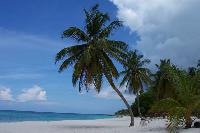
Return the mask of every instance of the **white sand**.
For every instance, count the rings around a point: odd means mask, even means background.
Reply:
[[[140,119],[136,118],[135,122],[135,127],[128,127],[129,123],[129,118],[126,117],[124,118],[102,119],[100,120],[68,120],[62,121],[42,122],[32,122],[34,121],[26,122],[20,122],[4,123],[0,123],[0,133],[142,133],[167,133],[165,120],[157,119],[154,120],[150,122],[151,123],[144,127],[139,126],[139,120]],[[188,133],[200,133],[200,129],[183,129],[179,132]]]

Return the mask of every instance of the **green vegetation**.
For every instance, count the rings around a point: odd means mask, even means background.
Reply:
[[[167,113],[168,118],[170,121],[170,123],[168,127],[171,128],[173,126],[177,127],[183,120],[186,128],[190,128],[192,123],[191,115],[192,116],[196,116],[193,111],[200,109],[200,95],[199,91],[200,87],[199,80],[200,82],[200,69],[198,68],[189,68],[188,71],[179,69],[174,65],[170,65],[169,63],[164,67],[165,74],[165,76],[167,72],[167,79],[168,83],[165,87],[166,87],[164,92],[166,92],[165,95],[160,96],[161,92],[156,94],[159,94],[159,98],[160,100],[155,103],[150,110],[150,112],[162,112],[160,111]],[[164,88],[164,86],[157,89],[155,92],[158,92],[158,89],[162,92],[163,92]],[[168,85],[172,86],[171,87],[167,86]]]
[[[148,114],[148,110],[149,110],[156,100],[156,97],[152,89],[152,88],[148,90],[149,91],[143,92],[140,96],[139,94],[140,104],[140,108],[141,114],[142,116],[146,116]],[[132,107],[131,105],[134,115],[135,116],[139,116],[138,109],[138,104],[137,99],[138,99],[136,96],[135,101],[132,105]],[[127,110],[123,109],[118,111],[115,113],[115,115],[120,117],[121,116],[126,116],[128,115]]]
[[[183,126],[187,128],[191,128],[192,121],[191,116],[199,117],[200,111],[200,69],[198,64],[197,67],[191,67],[187,70],[178,68],[178,67],[171,63],[171,61],[166,59],[160,61],[160,65],[156,64],[157,70],[152,76],[153,81],[149,90],[148,90],[140,96],[141,105],[140,106],[141,110],[144,109],[144,111],[141,111],[143,115],[156,116],[167,116],[169,122],[168,129],[172,132],[180,126]],[[134,111],[134,115],[140,115],[136,112],[137,106],[137,102],[133,102],[132,109]],[[116,113],[116,115],[122,115],[122,110]],[[123,112],[126,112],[125,109]]]
[[[56,63],[60,63],[59,72],[62,72],[70,66],[73,66],[72,82],[75,87],[78,83],[79,91],[85,90],[88,91],[92,86],[99,93],[101,90],[104,79],[106,79],[113,89],[123,101],[127,108],[116,112],[117,116],[127,115],[131,117],[130,127],[134,125],[134,115],[142,117],[143,116],[167,116],[169,123],[168,127],[171,132],[177,129],[180,124],[184,124],[187,128],[191,127],[192,120],[190,116],[199,116],[200,112],[200,59],[198,62],[197,67],[191,67],[187,70],[179,68],[168,59],[160,60],[160,64],[156,64],[157,71],[150,73],[150,71],[145,65],[151,62],[147,59],[143,59],[143,55],[138,54],[137,51],[128,51],[127,44],[121,41],[111,40],[109,38],[111,34],[116,29],[122,26],[122,22],[117,20],[113,21],[107,25],[110,20],[110,18],[107,13],[100,12],[96,4],[90,11],[84,10],[85,14],[85,30],[75,27],[71,27],[65,30],[62,35],[62,38],[73,39],[76,43],[75,45],[67,47],[58,52],[56,56]],[[135,101],[131,107],[119,89],[115,84],[115,79],[120,79],[119,76],[123,77],[122,78],[120,85],[121,88],[124,84],[129,93],[136,95]],[[124,69],[119,73],[114,63],[115,62],[122,65]]]
[[[156,99],[154,98],[156,98],[151,88],[150,90],[147,90],[149,91],[143,93],[139,96],[140,102],[140,109],[142,116],[143,116],[147,115],[148,111],[151,107],[155,101]],[[139,116],[138,107],[138,102],[135,102],[132,104],[132,108],[135,116]],[[135,100],[135,101],[137,100],[137,96]]]

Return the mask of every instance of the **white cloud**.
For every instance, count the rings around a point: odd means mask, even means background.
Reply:
[[[99,98],[110,99],[121,99],[117,94],[112,88],[113,87],[108,86],[110,87],[107,87],[100,91],[100,93],[95,96]],[[123,95],[126,99],[132,103],[135,99],[135,95],[131,95],[127,93],[125,93],[126,88],[124,87],[120,88],[120,89]]]
[[[34,86],[31,88],[30,88],[23,90],[22,94],[18,95],[17,100],[20,102],[35,101],[45,101],[47,100],[46,91],[45,91],[40,87],[36,85]]]
[[[200,45],[200,25],[199,27],[200,20],[200,16],[199,12],[200,6],[200,0],[111,0],[118,8],[117,17],[122,20],[123,20],[125,25],[131,29],[132,32],[137,31],[141,38],[141,40],[137,42],[136,48],[141,51],[144,55],[152,60],[152,64],[158,63],[160,58],[171,58],[173,62],[180,66],[187,66],[196,65],[197,60],[200,59],[200,51],[199,53]]]
[[[11,95],[11,90],[8,88],[4,87],[0,87],[0,100],[7,101],[13,101],[14,100],[12,94]]]

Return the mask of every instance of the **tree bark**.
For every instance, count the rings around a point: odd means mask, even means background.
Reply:
[[[185,124],[185,128],[191,128],[192,122],[191,117],[190,119],[186,119]]]
[[[134,117],[133,112],[130,105],[129,105],[127,101],[122,94],[117,88],[114,83],[112,79],[108,79],[110,78],[106,75],[106,77],[111,86],[114,90],[119,96],[122,100],[126,106],[128,108],[131,119],[130,125],[128,126],[134,126]]]
[[[191,128],[192,122],[192,120],[190,116],[191,116],[191,111],[190,111],[186,113],[185,118],[185,128]]]
[[[142,118],[141,112],[140,109],[140,105],[139,98],[139,94],[138,93],[140,92],[137,92],[136,97],[137,95],[137,105],[139,117]]]

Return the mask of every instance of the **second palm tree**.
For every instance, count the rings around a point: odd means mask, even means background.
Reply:
[[[123,62],[125,70],[121,72],[121,74],[123,77],[122,81],[121,82],[120,86],[126,85],[126,87],[129,93],[131,93],[136,94],[137,102],[138,113],[141,119],[141,117],[142,117],[140,109],[139,98],[139,94],[143,92],[143,86],[144,84],[148,85],[149,84],[151,80],[149,74],[150,76],[150,70],[143,66],[151,62],[147,59],[143,59],[143,55],[141,55],[137,54],[137,51],[129,51],[128,54],[127,58],[124,58],[124,62]]]

